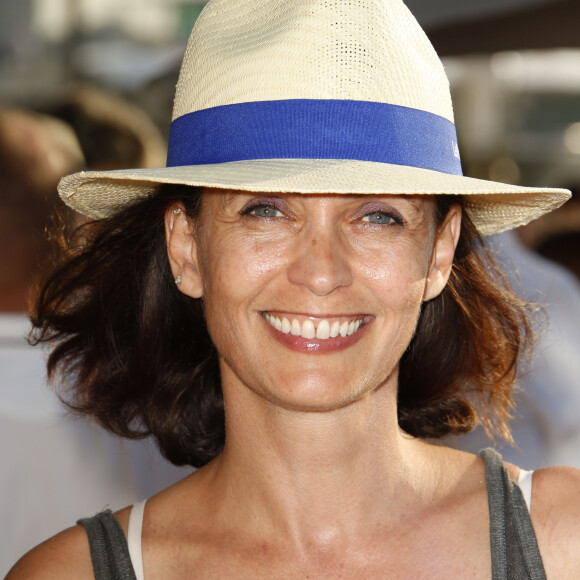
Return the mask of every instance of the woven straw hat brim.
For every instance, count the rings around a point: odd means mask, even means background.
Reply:
[[[123,208],[153,194],[160,184],[164,183],[258,192],[318,194],[387,194],[401,195],[422,194],[430,195],[445,194],[458,194],[464,196],[465,208],[481,235],[485,236],[523,225],[560,206],[570,197],[570,192],[565,189],[524,187],[448,174],[430,170],[391,164],[353,160],[299,159],[239,160],[227,163],[160,168],[77,173],[64,177],[59,184],[59,192],[65,203],[80,213],[96,219],[106,218]]]

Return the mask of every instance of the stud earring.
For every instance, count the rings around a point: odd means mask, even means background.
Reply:
[[[175,277],[175,284],[179,285],[180,283],[181,285],[182,280],[182,276],[180,275],[178,275],[176,279]]]
[[[175,215],[180,215],[182,212],[181,208],[175,208],[174,207],[173,212]]]

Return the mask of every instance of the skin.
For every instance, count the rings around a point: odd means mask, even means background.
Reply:
[[[144,522],[143,553],[147,578],[490,578],[491,564],[487,499],[482,460],[472,455],[431,445],[402,433],[396,421],[398,362],[413,334],[422,303],[438,295],[447,282],[460,229],[460,210],[454,207],[441,227],[435,228],[434,201],[430,197],[279,195],[206,191],[196,223],[171,208],[166,215],[168,253],[173,273],[183,277],[178,289],[193,298],[203,297],[209,330],[219,352],[227,421],[224,453],[191,476],[148,501]],[[549,577],[576,578],[580,569],[577,523],[580,513],[580,479],[575,469],[554,468],[537,471],[534,477],[532,517]],[[360,336],[346,347],[324,352],[290,348],[263,318],[264,311],[306,318],[365,316]],[[8,578],[93,578],[84,531],[74,527],[39,547],[21,561]],[[126,530],[128,509],[117,515]],[[510,476],[517,478],[518,469],[510,465]]]

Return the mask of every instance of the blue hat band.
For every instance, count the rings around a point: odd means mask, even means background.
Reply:
[[[189,165],[212,164],[246,160],[279,159],[348,159],[386,163],[427,169],[449,174],[462,175],[455,125],[443,117],[417,109],[377,102],[342,100],[295,99],[243,103],[213,107],[184,115],[173,121],[170,132],[167,166],[172,167]]]

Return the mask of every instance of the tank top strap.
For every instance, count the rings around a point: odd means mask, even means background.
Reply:
[[[144,572],[142,554],[142,530],[145,506],[147,499],[133,505],[129,518],[127,542],[130,556],[137,580],[144,580]]]
[[[124,533],[117,519],[109,509],[90,518],[81,519],[77,523],[85,528],[88,538],[95,580],[137,580],[131,561]]]
[[[499,454],[492,449],[485,449],[480,453],[484,460],[490,521],[490,537],[492,561],[492,580],[545,580],[546,576],[529,512],[520,487],[511,480]]]

